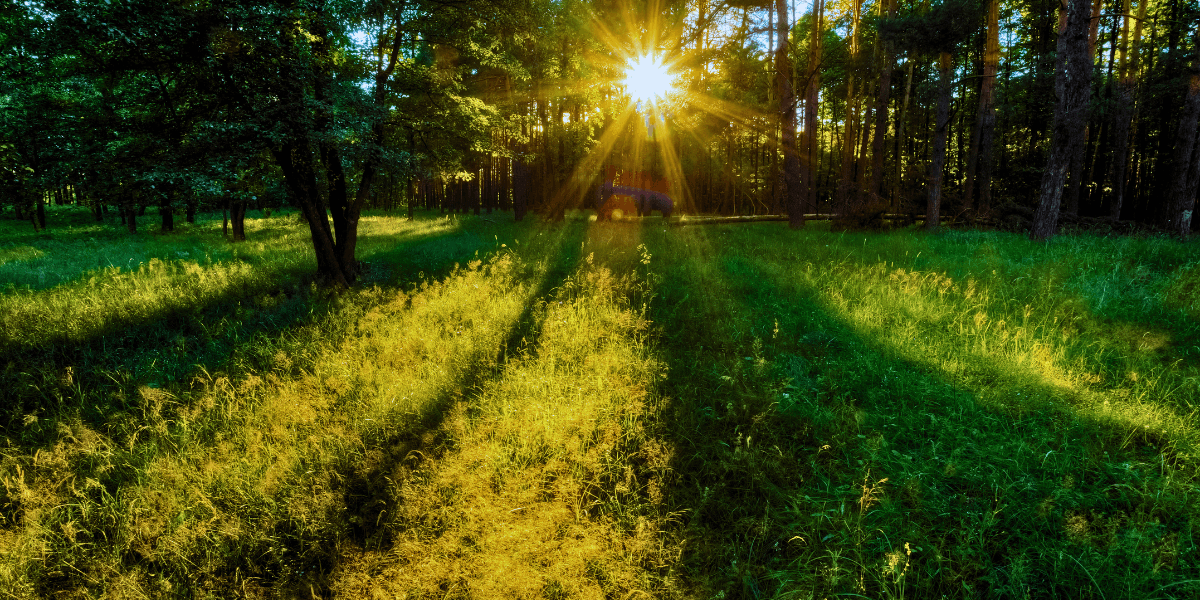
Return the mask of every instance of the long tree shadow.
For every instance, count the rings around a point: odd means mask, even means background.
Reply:
[[[393,528],[380,525],[382,516],[396,513],[394,487],[403,483],[396,475],[418,476],[422,463],[436,461],[454,447],[454,442],[441,427],[455,403],[470,405],[472,396],[485,388],[488,383],[502,377],[509,358],[517,356],[529,357],[535,352],[544,322],[544,312],[539,309],[577,268],[581,260],[581,242],[586,234],[586,223],[568,223],[554,226],[537,225],[525,247],[534,246],[533,254],[548,257],[548,264],[530,265],[533,284],[521,313],[508,325],[496,357],[481,358],[477,364],[487,364],[488,368],[469,368],[458,371],[451,382],[401,429],[383,432],[377,437],[366,437],[361,440],[364,453],[374,456],[369,462],[355,462],[341,465],[339,475],[345,482],[344,505],[328,516],[328,522],[343,522],[348,529],[336,536],[351,540],[364,549],[387,550],[395,541]],[[304,565],[299,569],[320,573],[317,579],[322,586],[328,586],[343,557],[337,553],[331,539],[307,539],[294,533],[296,558],[303,557]],[[307,582],[283,582],[305,588]]]
[[[453,442],[439,432],[448,408],[471,395],[503,371],[503,358],[536,344],[542,326],[536,307],[575,270],[585,229],[580,223],[565,226],[535,228],[523,245],[533,246],[538,254],[551,257],[549,263],[533,265],[517,276],[529,285],[529,300],[518,317],[507,324],[499,357],[491,355],[492,347],[478,349],[478,359],[465,361],[433,399],[423,403],[417,413],[403,415],[403,427],[388,429],[365,429],[355,445],[363,451],[334,466],[342,501],[325,519],[327,526],[315,528],[304,524],[304,519],[280,518],[274,502],[248,504],[241,495],[231,496],[239,505],[226,505],[214,495],[215,508],[270,529],[267,533],[250,536],[229,554],[226,565],[205,575],[235,582],[248,576],[299,594],[328,585],[328,576],[342,559],[338,545],[347,540],[364,547],[383,548],[392,543],[388,532],[378,527],[380,513],[393,509],[388,488],[392,478],[422,460],[433,460]],[[253,362],[255,339],[263,335],[280,336],[338,308],[334,298],[323,300],[301,294],[287,301],[293,304],[257,312],[255,324],[232,308],[209,307],[216,319],[229,320],[229,330],[216,338],[207,330],[197,331],[216,346],[189,358],[213,357],[208,367],[214,370],[232,355],[252,358],[238,367],[248,374],[269,370]],[[60,348],[47,348],[40,360],[77,360],[79,354],[94,361],[80,366],[94,372],[111,365],[145,368],[155,360],[153,345],[143,354],[96,356],[109,344],[151,335],[168,320],[162,320],[134,332],[124,332],[120,338],[102,337],[73,350],[74,355]],[[451,252],[438,252],[435,239],[409,240],[429,251],[422,260],[423,278],[455,269],[452,263],[477,254],[474,246],[493,241],[474,235],[475,242],[455,244]],[[109,501],[120,496],[119,487],[138,480],[139,457],[129,456],[133,464],[102,474],[100,484],[108,489]],[[21,438],[21,452],[30,454],[53,443],[57,432],[50,417],[46,424]],[[178,581],[194,580],[194,575],[128,552],[125,563],[167,575]],[[93,415],[85,407],[57,406],[52,417],[76,410],[89,426],[103,425],[108,410],[136,411],[134,406],[104,406]],[[73,578],[39,582],[47,594],[84,582]],[[124,535],[118,523],[109,523],[87,533],[98,538]],[[421,274],[398,268],[393,285],[414,284]],[[122,381],[111,384],[138,401],[132,387],[146,382]],[[99,392],[76,377],[78,394],[93,399]],[[187,354],[176,359],[184,370],[190,361]],[[169,348],[169,339],[159,339],[159,352]],[[90,521],[85,513],[78,522],[85,531]],[[304,481],[302,471],[289,474]],[[212,320],[199,322],[212,329]],[[155,453],[139,453],[149,460]],[[494,248],[482,247],[483,255]],[[13,509],[4,502],[0,508]],[[378,253],[371,260],[380,261]]]
[[[269,371],[273,362],[271,344],[260,344],[265,338],[286,338],[296,327],[322,318],[338,308],[334,298],[308,284],[312,277],[308,267],[281,272],[280,278],[254,286],[228,286],[220,293],[207,296],[203,304],[179,305],[114,321],[97,333],[81,339],[51,339],[32,342],[7,342],[0,351],[8,359],[0,367],[0,427],[20,449],[31,452],[54,441],[57,415],[75,415],[89,425],[103,426],[114,414],[137,410],[139,386],[185,391],[196,374],[229,371]],[[389,286],[410,287],[424,278],[439,278],[478,252],[493,251],[491,242],[471,233],[456,235],[454,231],[394,236],[389,252],[369,255],[371,261],[383,262],[409,253],[420,254],[424,271],[398,269],[385,281]],[[432,252],[444,238],[451,238],[450,250]]]
[[[1192,502],[1169,468],[1158,468],[1162,447],[1145,447],[1155,438],[1079,416],[1050,384],[1024,379],[1019,390],[1040,400],[1021,400],[1022,410],[1005,410],[976,390],[960,388],[948,376],[857,333],[855,327],[828,309],[819,290],[802,287],[745,257],[691,252],[709,266],[666,265],[662,299],[651,311],[662,332],[669,375],[659,391],[671,399],[661,426],[675,448],[669,510],[688,515],[675,529],[683,547],[678,566],[692,584],[728,598],[856,594],[877,597],[914,593],[919,596],[1071,596],[1084,589],[1120,590],[1146,596],[1197,577],[1196,549],[1178,550],[1169,558],[1151,548],[1173,543],[1177,531],[1192,532]],[[1163,571],[1163,560],[1172,561],[1174,572]]]

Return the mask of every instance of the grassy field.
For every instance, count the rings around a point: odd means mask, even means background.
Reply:
[[[171,234],[128,234],[69,209],[58,209],[45,232],[0,220],[0,598],[1025,598],[1193,598],[1200,594],[1200,420],[1200,245],[1163,238],[1066,235],[1041,244],[1015,234],[982,231],[832,233],[820,222],[794,233],[781,223],[671,227],[654,217],[639,223],[511,223],[511,216],[405,219],[379,214],[364,216],[358,252],[367,265],[362,286],[338,295],[314,287],[307,228],[289,214],[247,219],[248,242],[228,243],[212,214]]]

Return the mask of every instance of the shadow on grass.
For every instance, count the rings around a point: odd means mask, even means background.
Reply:
[[[1149,440],[1078,416],[1050,386],[1027,380],[1018,388],[1035,400],[1015,399],[1007,409],[872,341],[824,307],[819,291],[779,279],[747,258],[718,253],[713,278],[688,277],[688,265],[666,265],[662,299],[651,314],[663,331],[662,354],[670,373],[659,392],[672,399],[661,426],[675,448],[669,508],[688,515],[676,531],[684,548],[677,567],[690,582],[726,598],[851,595],[872,597],[947,596],[1047,597],[1126,593],[1147,598],[1169,587],[1182,597],[1194,589],[1182,584],[1200,576],[1188,484],[1172,483],[1172,470],[1158,463],[1158,449],[1139,446]]]
[[[372,458],[341,465],[338,475],[345,483],[344,508],[326,516],[329,523],[342,523],[346,529],[331,537],[309,539],[287,531],[285,536],[293,540],[292,555],[279,557],[281,562],[296,558],[290,572],[307,572],[318,574],[299,581],[280,581],[284,587],[295,586],[297,592],[307,592],[310,582],[327,589],[342,557],[336,547],[337,538],[347,539],[365,549],[386,550],[394,544],[394,530],[380,524],[384,516],[396,513],[394,487],[402,481],[395,478],[400,474],[406,477],[419,476],[426,463],[437,460],[456,446],[454,441],[441,426],[455,403],[467,402],[491,381],[502,377],[507,358],[532,353],[541,335],[544,314],[539,309],[577,268],[581,260],[580,247],[587,227],[579,222],[562,225],[534,225],[533,237],[540,238],[537,254],[550,257],[551,261],[537,278],[527,304],[509,328],[494,360],[482,360],[491,368],[471,368],[458,372],[450,384],[401,430],[389,431],[377,437],[363,439],[363,453]]]
[[[46,340],[35,343],[8,343],[0,347],[0,355],[8,358],[0,364],[0,427],[18,447],[32,452],[54,440],[58,415],[76,414],[88,425],[105,424],[113,414],[137,410],[139,385],[184,391],[189,390],[191,379],[201,371],[271,371],[272,357],[259,351],[256,344],[264,338],[285,337],[298,326],[327,314],[335,305],[326,293],[310,286],[312,274],[308,269],[285,270],[279,280],[248,288],[229,288],[203,305],[173,307],[134,319],[116,320],[98,334],[79,341]],[[406,251],[421,252],[427,269],[425,276],[444,277],[464,255],[491,249],[480,236],[459,236],[451,252],[433,252],[442,236],[427,234],[396,237],[388,258],[402,257]],[[416,285],[421,274],[405,270],[390,279],[392,286]]]
[[[501,374],[504,365],[485,349],[480,359],[454,375],[451,383],[400,428],[367,433],[360,439],[362,452],[335,465],[336,491],[343,501],[317,528],[305,524],[304,518],[280,518],[280,505],[252,501],[220,508],[267,529],[219,550],[227,557],[217,569],[202,572],[205,581],[196,581],[196,574],[162,563],[148,562],[132,551],[120,560],[128,566],[204,586],[230,583],[229,592],[238,593],[236,582],[252,576],[287,595],[327,591],[330,575],[341,561],[340,544],[347,541],[367,547],[388,547],[391,533],[378,527],[380,513],[394,509],[394,499],[388,489],[398,471],[411,473],[453,446],[454,441],[439,433],[447,410]],[[235,366],[249,374],[269,370],[269,366],[254,364],[255,337],[289,335],[289,331],[333,308],[336,303],[300,293],[284,307],[260,311],[248,317],[223,304],[204,309],[228,321],[230,330],[214,337],[207,329],[196,334],[212,346],[200,354],[176,357],[177,368],[187,370],[193,358],[212,357],[207,369],[222,366],[231,354],[251,357],[248,363]],[[584,228],[574,223],[565,227],[545,227],[533,232],[541,254],[553,257],[552,262],[522,274],[533,278],[531,301],[511,324],[503,342],[512,355],[537,342],[542,327],[537,306],[576,269]],[[128,412],[124,420],[136,420],[137,406],[108,404],[92,413],[82,398],[93,400],[102,394],[137,398],[136,387],[146,381],[113,381],[111,390],[88,388],[77,378],[78,402],[47,407],[47,415],[24,429],[16,449],[30,455],[54,441],[57,434],[54,419],[70,419],[73,411],[90,424],[106,422],[109,411]],[[115,343],[109,335],[73,349],[47,348],[45,360],[86,358],[93,361],[79,366],[81,371],[107,373],[106,369],[127,367],[157,374],[154,357],[171,350],[168,337],[145,347],[145,354],[105,354],[105,344]],[[120,505],[120,486],[139,484],[140,471],[155,452],[130,446],[127,466],[100,475],[105,498],[95,500],[100,506]],[[82,514],[77,521],[93,539],[126,536],[122,519],[101,519]],[[41,579],[36,584],[45,595],[88,585],[87,577],[70,572]],[[164,324],[160,321],[124,335],[121,339],[145,344],[138,334],[147,334]],[[412,273],[395,279],[397,285],[414,282]],[[448,271],[453,267],[434,261],[425,266]],[[428,245],[430,240],[410,242]]]

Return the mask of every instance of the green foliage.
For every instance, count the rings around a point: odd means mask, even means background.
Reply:
[[[879,21],[880,36],[895,42],[899,48],[925,54],[935,54],[941,52],[953,52],[978,28],[983,16],[984,4],[978,0],[942,0],[893,18]]]

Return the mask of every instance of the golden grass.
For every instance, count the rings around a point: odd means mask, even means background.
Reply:
[[[379,515],[385,527],[396,531],[395,546],[387,552],[358,548],[335,576],[334,595],[347,598],[389,596],[405,593],[468,595],[477,598],[550,597],[626,597],[643,588],[637,576],[646,565],[667,562],[653,520],[644,505],[654,501],[647,489],[662,485],[653,472],[633,472],[630,455],[644,451],[642,421],[655,412],[650,389],[661,368],[642,343],[648,325],[643,315],[623,301],[631,282],[602,268],[586,266],[563,285],[548,303],[539,305],[535,318],[542,330],[536,344],[506,364],[502,375],[459,403],[442,426],[454,447],[439,458],[414,453],[388,479],[394,513]]]

